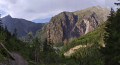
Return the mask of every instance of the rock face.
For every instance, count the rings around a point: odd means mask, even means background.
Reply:
[[[53,17],[50,21],[45,28],[46,28],[47,36],[48,39],[50,36],[51,41],[53,41],[55,43],[59,43],[63,42],[66,43],[74,39],[75,38],[79,37],[95,29],[98,25],[107,20],[107,16],[109,15],[109,10],[106,8],[98,6],[96,6],[82,10],[73,12],[63,12]]]
[[[36,31],[42,28],[44,24],[42,23],[33,23],[33,22],[22,19],[13,18],[9,15],[7,16],[2,18],[3,27],[4,26],[6,26],[8,28],[9,32],[13,33],[15,28],[16,30],[17,28],[18,37],[20,37],[24,36],[30,32],[32,32],[34,35],[36,32]]]
[[[95,29],[98,25],[107,20],[107,15],[108,17],[109,11],[107,9],[102,7],[97,6],[95,7],[89,8],[84,10],[73,12],[63,12],[59,14],[52,18],[48,25],[47,26],[47,32],[49,33],[48,36],[50,33],[50,39],[55,43],[63,42],[65,43],[77,37],[79,37]]]

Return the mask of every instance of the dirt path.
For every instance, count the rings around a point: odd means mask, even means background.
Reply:
[[[28,65],[28,62],[25,60],[24,59],[22,56],[16,53],[11,53],[11,54],[15,59],[16,60],[11,60],[10,63],[12,65]]]
[[[79,45],[77,46],[76,46],[72,48],[68,51],[64,53],[64,56],[68,56],[75,52],[75,50],[80,48],[83,47],[87,47],[87,45]]]

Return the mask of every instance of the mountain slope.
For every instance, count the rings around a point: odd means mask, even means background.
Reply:
[[[46,28],[47,37],[50,36],[50,39],[55,43],[59,43],[63,42],[66,43],[74,39],[75,38],[79,37],[95,29],[98,25],[107,20],[107,17],[109,13],[109,10],[106,8],[98,6],[96,6],[82,10],[73,12],[63,12],[53,17],[47,25]]]
[[[73,40],[67,44],[64,45],[60,51],[60,55],[63,55],[69,59],[75,59],[76,62],[80,65],[104,65],[103,59],[103,55],[101,54],[100,49],[101,46],[105,47],[104,40],[104,36],[105,31],[104,29],[106,24],[107,24],[105,21],[104,23],[100,25],[94,30],[80,37]]]
[[[102,46],[105,47],[104,40],[103,42],[104,38],[103,39],[105,31],[104,29],[106,24],[106,22],[100,25],[94,30],[80,37],[73,40],[67,44],[62,47],[61,52],[64,53],[68,52],[73,48],[77,46],[83,46],[90,47],[94,45],[96,45],[96,47]],[[74,52],[79,49],[81,48],[78,48],[75,50],[72,51]],[[70,54],[68,53],[69,54],[65,56],[67,56]]]
[[[3,26],[7,26],[8,30],[12,33],[14,32],[14,29],[17,29],[18,37],[20,37],[24,36],[30,32],[32,32],[35,36],[35,34],[37,30],[42,28],[44,25],[43,23],[33,23],[33,22],[22,19],[13,18],[9,15],[7,16],[2,18],[2,20]]]

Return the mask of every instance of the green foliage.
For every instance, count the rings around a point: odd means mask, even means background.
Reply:
[[[1,53],[0,54],[0,61],[2,61],[3,57]]]
[[[74,47],[78,45],[87,45],[87,47],[80,48],[76,50],[74,50],[76,51],[67,58],[70,59],[74,62],[77,63],[73,65],[79,64],[77,65],[104,65],[104,61],[103,60],[102,55],[99,50],[101,45],[102,47],[104,44],[103,38],[104,36],[103,37],[105,30],[104,32],[104,28],[106,24],[107,23],[102,23],[104,24],[99,25],[95,30],[90,32],[85,35],[84,35],[79,38],[74,39],[74,40],[69,43],[65,44],[62,48],[60,52],[60,55],[62,55],[69,50]],[[70,65],[69,63],[68,65]]]
[[[98,65],[96,64],[101,62],[99,61],[101,58],[101,53],[99,51],[98,47],[99,45],[98,44],[94,44],[94,45],[90,47],[82,48],[76,50],[75,53],[74,53],[70,56],[72,57],[76,60],[79,65]],[[100,64],[102,65],[102,63]]]
[[[117,12],[113,13],[115,12],[111,12],[111,13],[108,20],[106,25],[105,28],[106,34],[105,32],[104,40],[106,44],[106,46],[101,48],[101,51],[104,55],[105,61],[105,65],[120,65],[119,60],[120,62],[120,33],[119,35],[120,31],[120,28],[119,30],[120,26],[120,17],[119,19],[120,15],[120,9],[118,9]]]
[[[3,57],[10,58],[8,52],[8,51],[12,52],[16,52],[22,54],[20,55],[24,55],[25,54],[26,56],[26,48],[27,50],[26,44],[18,39],[17,39],[16,35],[17,37],[17,32],[16,31],[18,30],[15,30],[14,34],[13,35],[8,31],[6,25],[4,29],[1,24],[0,27],[0,43],[2,43],[5,47],[4,49],[1,45],[0,48],[0,58],[3,62],[5,60],[2,59]],[[1,21],[0,20],[0,22],[1,22]],[[23,51],[24,51],[24,52],[23,53]]]
[[[56,47],[60,47],[64,46],[64,43],[57,43],[53,45]]]
[[[41,41],[43,42],[47,37],[47,32],[46,34],[47,30],[47,22],[43,27],[42,29],[37,31],[35,37],[36,37]]]
[[[68,59],[67,58],[66,65],[77,65],[77,64],[74,59]]]

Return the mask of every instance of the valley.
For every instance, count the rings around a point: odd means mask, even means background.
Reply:
[[[99,6],[93,6],[85,9],[69,12],[68,11],[64,11],[52,17],[50,21],[45,23],[34,23],[34,22],[23,19],[18,18],[14,18],[9,15],[8,15],[4,17],[0,18],[0,65],[119,65],[120,63],[120,54],[120,33],[119,35],[120,29],[120,8],[116,11],[114,11],[111,7],[111,10],[105,7]],[[32,10],[28,11],[31,12]]]

